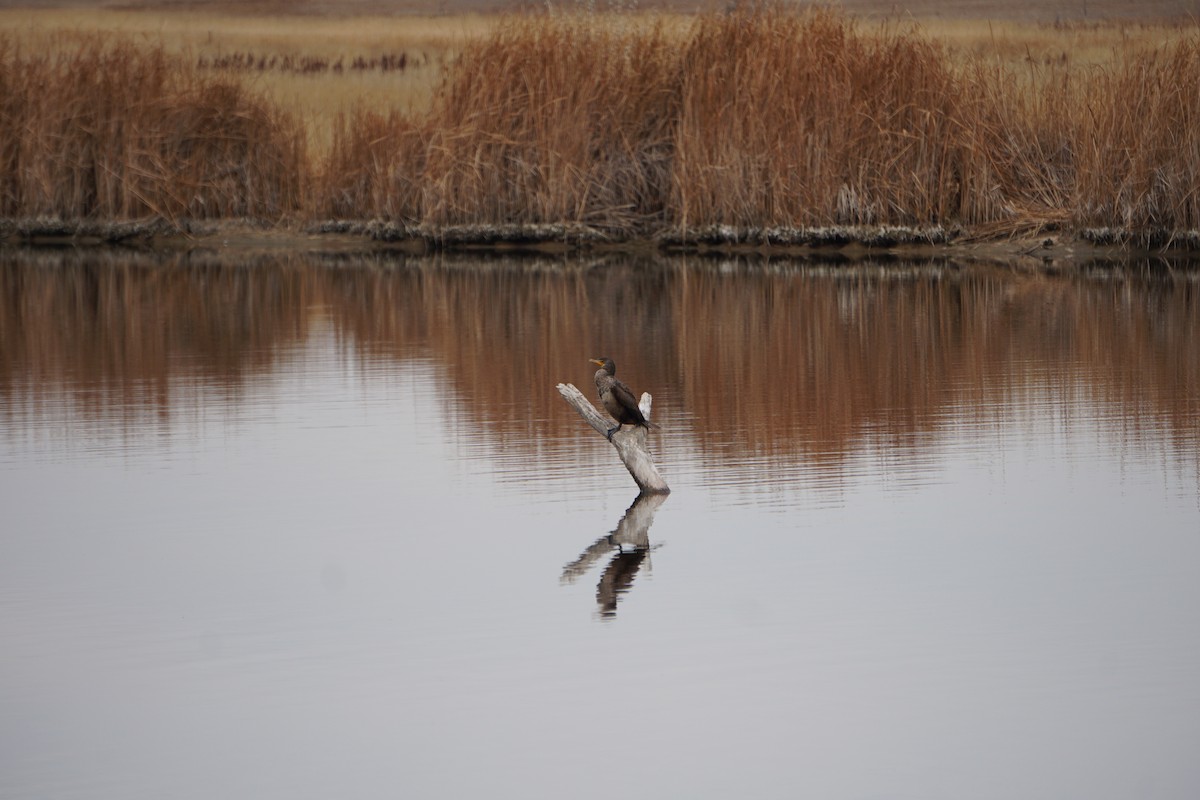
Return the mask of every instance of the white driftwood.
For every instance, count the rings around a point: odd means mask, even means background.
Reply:
[[[669,493],[670,489],[659,472],[647,448],[647,429],[639,425],[626,426],[612,435],[611,442],[642,493]],[[613,427],[612,422],[600,413],[573,384],[560,384],[556,387],[567,403],[573,407],[594,430],[606,436],[609,429]],[[652,397],[647,393],[642,393],[639,405],[645,418],[650,419]]]

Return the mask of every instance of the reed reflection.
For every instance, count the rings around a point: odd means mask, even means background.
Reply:
[[[432,359],[453,412],[497,453],[530,452],[546,447],[568,454],[590,435],[553,389],[560,380],[590,386],[587,354],[618,353],[625,378],[655,395],[665,450],[687,446],[714,463],[802,463],[835,475],[866,439],[917,451],[951,421],[980,427],[1030,394],[1052,394],[1066,404],[1104,404],[1114,432],[1133,448],[1153,431],[1183,461],[1195,461],[1200,403],[1200,283],[1195,272],[1140,265],[1089,269],[1061,275],[932,265],[698,262],[621,260],[546,260],[265,255],[232,264],[210,255],[153,256],[111,252],[5,251],[0,276],[0,395],[7,432],[67,413],[89,421],[152,417],[166,423],[196,393],[176,390],[197,386],[234,405],[245,382],[288,363],[319,325],[331,326],[350,359],[375,362]],[[67,410],[46,400],[68,396]]]
[[[596,597],[599,613],[606,618],[615,617],[618,603],[631,588],[635,578],[652,549],[648,533],[658,509],[669,495],[663,494],[639,494],[624,514],[613,531],[599,538],[581,553],[579,557],[565,566],[560,577],[560,583],[571,584],[583,576],[599,561],[607,555],[611,557],[597,584]]]
[[[280,265],[264,270],[251,265],[232,266],[198,258],[161,263],[156,259],[113,251],[84,254],[52,250],[0,255],[0,396],[6,415],[37,417],[42,399],[64,392],[76,413],[91,419],[130,416],[147,410],[168,418],[173,408],[172,388],[193,380],[234,400],[247,377],[269,370],[285,351],[307,340],[318,279],[312,272]]]

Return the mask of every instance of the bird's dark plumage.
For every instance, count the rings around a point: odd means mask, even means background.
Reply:
[[[595,374],[595,381],[600,400],[608,412],[618,424],[607,432],[608,439],[625,424],[641,425],[648,428],[658,426],[646,420],[639,407],[633,391],[625,384],[615,377],[616,367],[612,359],[603,357],[590,360],[601,367]]]

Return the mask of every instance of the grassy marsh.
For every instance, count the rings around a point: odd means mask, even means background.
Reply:
[[[1107,229],[1156,243],[1200,228],[1200,35],[1189,25],[866,22],[832,11],[794,12],[770,5],[724,14],[533,14],[505,17],[288,19],[97,12],[68,26],[49,12],[26,17],[24,34],[10,11],[0,16],[0,215],[10,218],[241,218],[302,223],[320,219],[383,220],[404,227],[577,225],[619,237],[720,228],[765,231],[841,226],[947,227],[983,235]]]

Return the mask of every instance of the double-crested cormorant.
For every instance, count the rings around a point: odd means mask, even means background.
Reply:
[[[601,367],[595,374],[595,381],[600,400],[608,412],[618,424],[607,432],[607,437],[611,442],[613,434],[625,424],[640,425],[647,428],[660,427],[646,420],[631,389],[615,377],[616,366],[612,359],[602,357],[589,360]]]

